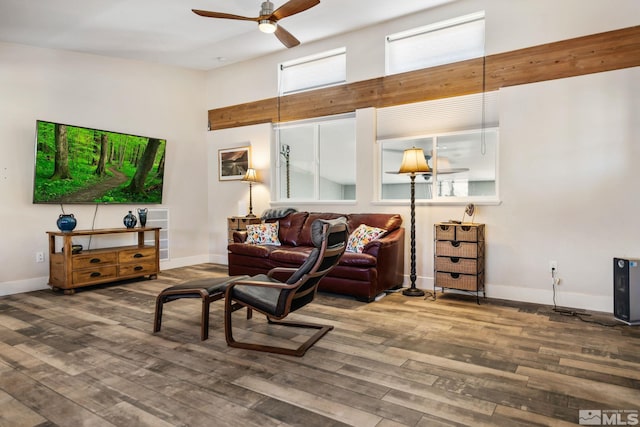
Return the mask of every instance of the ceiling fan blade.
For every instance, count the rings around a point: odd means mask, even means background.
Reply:
[[[258,21],[259,19],[258,17],[254,18],[231,14],[193,9],[192,10],[194,13],[200,16],[212,18],[232,19],[235,20]]]
[[[286,3],[273,12],[270,18],[277,20],[302,12],[310,8],[315,6],[320,3],[320,0],[291,0]]]
[[[275,33],[276,37],[288,48],[294,47],[300,44],[300,41],[298,40],[290,33],[278,24]]]

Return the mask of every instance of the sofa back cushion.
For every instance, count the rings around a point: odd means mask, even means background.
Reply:
[[[309,214],[306,212],[294,212],[296,213],[291,213],[285,217],[278,220],[279,224],[279,239],[282,245],[299,246],[299,240],[301,231]]]
[[[296,212],[290,214],[283,218],[277,219],[270,219],[266,222],[279,222],[279,239],[282,245],[295,246],[313,246],[311,239],[311,226],[316,219],[332,220],[346,215],[347,220],[347,228],[349,235],[361,224],[384,229],[388,233],[402,226],[402,217],[398,214],[376,213],[362,213],[345,215],[341,213]]]
[[[334,213],[321,213],[313,212],[309,213],[302,228],[300,232],[299,238],[296,245],[301,246],[314,246],[311,238],[312,234],[312,224],[316,219],[329,220],[337,219],[337,218],[346,216],[344,214]]]

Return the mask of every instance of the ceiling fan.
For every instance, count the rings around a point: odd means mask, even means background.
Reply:
[[[299,40],[277,23],[284,18],[304,11],[319,4],[321,0],[291,0],[286,3],[274,11],[274,6],[272,2],[267,0],[262,3],[259,17],[248,17],[232,14],[192,9],[193,12],[200,16],[214,18],[253,21],[258,22],[259,29],[263,32],[268,33],[275,33],[276,37],[289,49],[300,44]]]

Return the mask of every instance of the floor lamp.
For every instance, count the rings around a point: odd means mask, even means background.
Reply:
[[[431,173],[432,171],[428,165],[423,149],[414,147],[404,151],[402,163],[398,172],[400,174],[409,174],[411,182],[410,213],[410,243],[411,247],[410,258],[410,276],[411,286],[403,291],[403,295],[408,296],[425,296],[424,291],[416,287],[416,253],[415,230],[415,180],[416,174],[420,174]]]
[[[253,208],[252,203],[252,184],[258,182],[256,170],[252,168],[248,168],[245,175],[241,180],[245,182],[249,182],[249,214],[246,216],[251,218],[255,217],[252,211]]]

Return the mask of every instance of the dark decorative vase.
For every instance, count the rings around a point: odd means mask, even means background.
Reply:
[[[57,221],[57,227],[63,232],[69,232],[75,229],[77,222],[73,214],[60,214],[60,215]]]
[[[137,223],[137,219],[135,215],[132,214],[132,211],[129,211],[127,215],[124,217],[123,221],[126,228],[134,228]]]
[[[144,227],[146,226],[147,218],[148,208],[138,208],[137,213],[138,211],[138,215],[140,222],[140,227]]]

